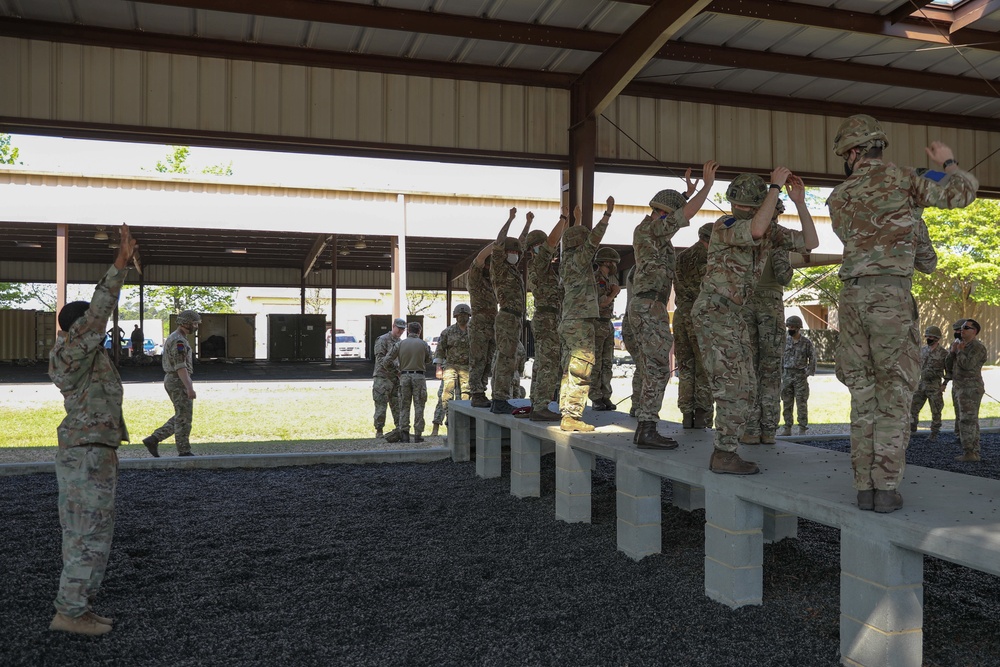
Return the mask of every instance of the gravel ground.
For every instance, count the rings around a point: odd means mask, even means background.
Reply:
[[[261,470],[124,472],[120,479],[117,526],[109,571],[96,611],[116,617],[116,630],[106,637],[90,639],[47,632],[60,563],[55,480],[50,474],[0,478],[0,498],[6,518],[0,556],[6,575],[0,579],[0,659],[4,665],[272,665],[591,665],[832,666],[838,664],[839,532],[801,520],[798,539],[765,546],[764,606],[731,610],[706,598],[703,589],[704,512],[683,513],[670,505],[670,484],[664,483],[664,553],[635,563],[616,550],[614,465],[602,459],[594,474],[593,524],[567,524],[554,520],[554,460],[543,458],[543,496],[538,499],[516,499],[509,494],[509,478],[478,480],[473,463],[393,464],[366,466],[322,466]],[[1000,647],[997,625],[1000,579],[930,559],[925,569],[925,666],[997,666]],[[985,464],[960,464],[962,472],[997,475],[994,459],[1000,436],[984,437]],[[911,461],[925,454],[948,467],[953,451],[946,442],[926,448],[918,435],[911,446]]]

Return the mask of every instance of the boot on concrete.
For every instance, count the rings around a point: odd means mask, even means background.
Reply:
[[[684,412],[682,418],[682,428],[686,429],[690,429],[694,428],[693,426],[694,412]]]
[[[754,445],[761,444],[761,436],[758,434],[745,434],[740,438],[740,444],[750,445]]]
[[[416,443],[420,443],[424,442],[424,438],[422,436],[422,432],[417,431],[414,435],[413,442]]]
[[[529,420],[533,421],[550,422],[556,422],[560,421],[562,417],[561,415],[543,407],[542,409],[532,411],[529,416]]]
[[[715,473],[722,474],[726,474],[747,475],[759,473],[759,467],[753,462],[745,461],[735,452],[728,452],[715,449],[710,460],[710,470]]]
[[[400,431],[400,442],[407,443],[411,442],[410,441],[410,435],[408,431]]]
[[[384,437],[383,430],[381,429],[376,429],[375,434],[375,438],[380,438]]]
[[[637,415],[637,406],[633,403],[634,404],[630,407],[629,414],[630,417],[636,417]]]
[[[571,416],[565,415],[561,417],[560,426],[561,430],[569,432],[593,432],[595,427]]]
[[[696,408],[693,415],[692,422],[692,428],[697,429],[702,429],[708,427],[708,411],[698,408]]]
[[[111,631],[112,626],[98,622],[86,614],[79,617],[70,617],[57,612],[49,626],[50,630],[66,632],[76,634],[91,636],[97,636],[105,634]]]
[[[874,511],[880,513],[890,513],[903,507],[903,499],[900,493],[894,490],[876,490],[874,496]]]
[[[156,458],[159,458],[158,448],[159,440],[152,435],[143,439],[143,443],[151,455]]]
[[[774,432],[762,432],[760,436],[760,444],[772,445],[776,444],[776,437]]]
[[[805,425],[799,425],[798,430],[798,435],[802,435],[806,434],[809,429],[809,427]]]
[[[433,426],[432,431],[429,436],[438,436],[439,434],[439,430],[440,424],[434,423]]]
[[[978,462],[982,460],[979,455],[972,452],[966,452],[961,455],[954,458],[955,461],[962,462]]]
[[[792,429],[791,425],[786,425],[781,431],[781,435],[785,437],[788,437],[792,435]]]
[[[604,398],[600,398],[592,401],[592,411],[606,411],[610,408],[608,408]]]
[[[870,489],[868,490],[859,490],[857,493],[857,505],[860,510],[869,511],[874,510],[875,489]]]
[[[490,412],[496,414],[510,414],[513,412],[514,408],[507,400],[501,399],[493,399],[490,408]]]
[[[656,422],[650,421],[639,422],[634,438],[634,441],[637,445],[639,449],[661,449],[666,450],[678,448],[678,443],[671,438],[659,434],[656,429]]]
[[[471,406],[477,408],[490,408],[492,404],[490,400],[486,398],[485,393],[474,393],[471,398]]]
[[[180,457],[192,457],[196,455],[191,451],[186,451],[188,452],[184,452],[178,453],[179,458]]]

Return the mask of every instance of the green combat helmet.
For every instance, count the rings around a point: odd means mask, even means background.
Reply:
[[[726,198],[732,204],[748,206],[756,208],[762,205],[767,194],[768,186],[760,176],[745,173],[737,176],[730,184],[726,192]]]
[[[651,208],[672,212],[684,208],[686,201],[682,195],[677,190],[661,190],[650,200],[649,204]]]
[[[619,253],[614,249],[610,247],[602,247],[595,253],[594,262],[596,263],[611,262],[620,263],[621,259]]]
[[[191,310],[184,310],[177,314],[177,325],[185,325],[198,324],[202,321],[200,315],[195,311]]]
[[[525,241],[527,247],[532,248],[546,242],[548,237],[547,233],[541,230],[538,229],[532,230],[527,234]]]
[[[455,306],[453,310],[453,316],[457,317],[457,316],[461,314],[465,314],[471,316],[472,314],[470,305],[462,303]]]
[[[882,148],[888,147],[887,137],[878,121],[871,116],[864,114],[860,114],[849,117],[841,124],[834,138],[834,151],[837,156],[844,157],[852,148],[857,148],[863,153],[875,146]]]
[[[699,239],[705,241],[710,241],[714,227],[714,223],[705,223],[700,227],[698,231]]]
[[[564,233],[562,237],[562,247],[567,250],[575,248],[583,244],[589,235],[591,230],[581,225],[577,225],[569,228]]]
[[[939,327],[931,325],[926,328],[924,333],[925,337],[932,338],[940,339],[942,337],[942,333]]]
[[[794,315],[787,318],[785,323],[787,327],[800,329],[803,327],[803,323],[800,317]]]

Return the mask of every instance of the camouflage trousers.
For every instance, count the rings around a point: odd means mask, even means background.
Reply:
[[[636,416],[639,421],[658,421],[664,394],[671,373],[670,362],[670,352],[673,342],[666,305],[659,300],[634,297],[629,304],[628,310],[630,327],[634,332],[643,360],[643,380],[637,404]]]
[[[517,366],[517,351],[522,325],[522,321],[520,317],[501,310],[496,316],[495,327],[495,334],[496,358],[494,364],[492,384],[492,399],[497,400],[506,400],[511,398],[512,380],[515,374]]]
[[[779,422],[779,400],[782,381],[782,362],[785,339],[783,295],[779,290],[762,290],[755,293],[743,311],[751,341],[751,349],[757,384],[756,397],[749,414],[745,431],[747,435],[774,435]]]
[[[982,399],[984,395],[984,387],[980,385],[954,387],[954,393],[958,400],[957,423],[958,436],[965,453],[980,454],[980,437],[979,414]]]
[[[376,430],[383,430],[386,420],[387,407],[391,410],[393,421],[397,428],[401,424],[399,411],[400,397],[400,386],[399,379],[377,376],[373,378],[372,396],[375,405],[374,420],[374,426]]]
[[[622,339],[627,351],[632,358],[635,367],[631,379],[632,393],[630,399],[634,412],[638,407],[638,401],[641,394],[643,378],[645,374],[643,369],[642,354],[640,347],[635,335],[634,328],[630,322],[627,313],[622,320]]]
[[[438,425],[446,423],[448,403],[453,400],[470,400],[469,383],[469,369],[463,366],[443,367],[441,383],[438,392],[438,401],[434,412],[433,423]]]
[[[469,329],[470,362],[469,379],[469,393],[486,393],[487,387],[492,371],[496,347],[494,328],[495,324],[495,316],[481,315],[476,315],[470,320]]]
[[[600,319],[595,322],[595,362],[592,372],[591,384],[589,392],[590,401],[594,401],[604,398],[610,399],[612,392],[611,384],[614,358],[614,327],[610,321],[606,322]]]
[[[191,448],[189,439],[192,428],[193,410],[193,400],[188,398],[187,391],[183,382],[179,377],[173,374],[168,374],[165,379],[164,384],[167,393],[174,407],[174,416],[153,432],[152,437],[161,442],[174,435],[176,448],[179,454],[190,452]]]
[[[560,357],[559,318],[557,313],[539,311],[536,303],[536,311],[532,324],[535,346],[535,352],[530,389],[532,406],[535,411],[548,407],[554,396],[559,384],[562,373]]]
[[[675,360],[678,370],[678,409],[683,413],[693,413],[697,408],[711,414],[713,407],[711,386],[707,375],[699,346],[699,338],[692,322],[690,309],[679,309],[675,310],[673,321]]]
[[[785,425],[790,428],[794,422],[793,417],[793,407],[796,408],[798,424],[803,427],[808,426],[808,401],[810,390],[805,369],[784,368],[781,383],[781,399],[783,406],[783,415]]]
[[[712,385],[713,395],[716,404],[714,448],[721,451],[735,452],[745,428],[747,417],[754,402],[757,384],[750,349],[750,337],[741,307],[721,295],[702,292],[692,308],[692,319],[702,323],[703,336],[711,343],[701,348],[706,371]]]
[[[63,564],[58,591],[54,604],[58,612],[71,617],[78,617],[85,613],[98,592],[106,570],[114,530],[115,510],[114,506],[118,471],[118,456],[115,448],[101,445],[84,445],[59,449],[55,458],[56,477],[59,491],[58,508],[62,533],[62,556]]]
[[[838,379],[851,390],[851,456],[854,473],[854,487],[859,490],[894,490],[901,484],[905,468],[905,453],[909,440],[909,408],[913,393],[917,386],[920,366],[916,304],[908,288],[888,281],[872,280],[870,284],[844,285],[839,296],[841,329],[836,349],[836,372]]]
[[[560,411],[564,415],[581,420],[587,400],[594,361],[594,319],[563,319],[558,326],[566,363],[560,389]]]
[[[919,420],[919,414],[925,403],[929,402],[932,414],[931,427],[932,434],[937,434],[941,431],[944,401],[941,389],[941,381],[929,383],[921,381],[913,395],[910,408],[910,422],[911,430],[916,430]]]
[[[427,400],[426,376],[422,373],[410,373],[404,372],[400,374],[399,387],[399,397],[400,403],[399,414],[400,420],[398,424],[401,431],[410,432],[411,404],[413,409],[413,421],[414,433],[422,435],[425,425],[425,408]]]

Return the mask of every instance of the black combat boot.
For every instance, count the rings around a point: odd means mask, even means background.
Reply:
[[[651,421],[639,422],[634,440],[639,449],[661,449],[666,450],[678,448],[678,443],[671,438],[659,434],[656,429],[656,422]]]
[[[696,408],[693,415],[691,428],[698,429],[702,429],[708,427],[708,411],[698,408]]]
[[[694,416],[694,412],[684,412],[682,419],[682,427],[685,429],[690,429],[694,428],[693,424]]]
[[[493,399],[490,408],[490,412],[496,414],[510,414],[513,412],[514,408],[506,399]]]

